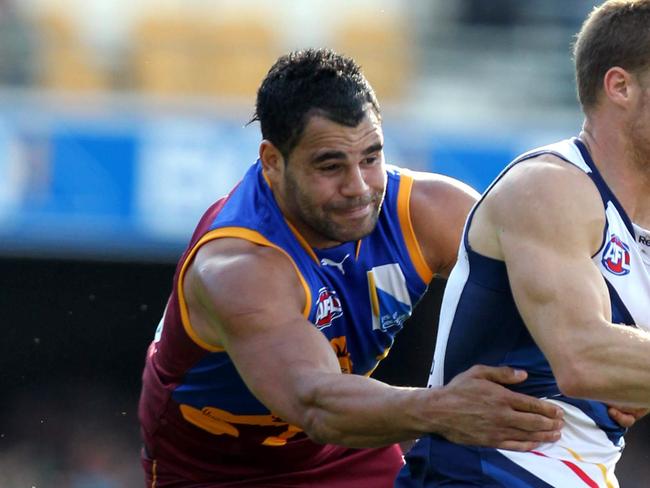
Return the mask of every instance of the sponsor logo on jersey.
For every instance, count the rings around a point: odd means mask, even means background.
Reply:
[[[613,274],[619,276],[628,274],[630,271],[630,261],[629,246],[625,243],[617,236],[613,234],[610,239],[605,248],[602,257],[602,263],[607,270]]]
[[[345,271],[343,267],[343,264],[350,255],[351,254],[346,254],[341,261],[337,262],[328,258],[325,258],[321,259],[321,265],[324,266],[334,266],[340,271],[342,275],[345,275]]]
[[[320,330],[331,326],[334,320],[342,316],[343,313],[340,301],[335,291],[331,290],[326,287],[324,287],[319,290],[319,294],[316,305],[317,309],[315,324],[318,329]]]
[[[644,245],[648,247],[650,247],[650,235],[646,236],[647,235],[639,235],[638,242],[639,240],[639,243]]]
[[[406,320],[410,317],[410,312],[404,313],[394,312],[392,313],[381,316],[380,321],[380,329],[384,331],[396,327],[401,328]]]

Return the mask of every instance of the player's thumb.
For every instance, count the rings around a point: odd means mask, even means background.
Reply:
[[[476,367],[472,368],[477,370],[472,372],[479,377],[491,381],[503,384],[515,384],[524,381],[528,375],[526,371],[509,367],[474,366]]]

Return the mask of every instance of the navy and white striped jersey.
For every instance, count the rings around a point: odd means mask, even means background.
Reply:
[[[612,471],[623,447],[623,429],[609,417],[606,405],[600,402],[567,397],[561,393],[547,359],[532,338],[517,309],[508,279],[505,262],[476,253],[468,243],[468,232],[479,200],[468,217],[456,265],[448,281],[443,302],[433,366],[429,386],[441,386],[476,363],[497,366],[505,365],[528,371],[529,376],[525,382],[512,386],[513,390],[555,402],[565,410],[565,426],[560,440],[555,443],[543,445],[534,452],[525,453],[454,445],[441,437],[431,436],[421,443],[411,455],[425,457],[429,479],[476,482],[481,486],[536,487],[581,487],[588,486],[608,488],[618,486]],[[553,154],[581,169],[591,178],[602,198],[606,220],[601,247],[592,258],[608,287],[613,322],[633,326],[650,325],[650,246],[648,232],[633,224],[623,208],[598,172],[585,145],[575,137],[528,152],[515,159],[501,174],[483,196],[516,164],[545,153]],[[425,483],[416,486],[439,486]]]

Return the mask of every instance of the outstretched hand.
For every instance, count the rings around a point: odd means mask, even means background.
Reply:
[[[515,384],[524,381],[527,376],[527,372],[506,367],[475,366],[455,377],[445,388],[446,405],[449,401],[449,409],[444,415],[444,425],[438,430],[444,437],[455,443],[486,446],[518,451],[528,451],[542,443],[557,441],[560,437],[560,430],[563,426],[563,411],[554,404],[529,396],[513,392],[501,385]]]

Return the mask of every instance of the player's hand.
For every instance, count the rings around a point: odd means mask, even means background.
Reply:
[[[628,428],[635,424],[640,418],[649,413],[649,409],[645,408],[635,408],[609,404],[608,413],[612,419],[618,423],[622,428]]]
[[[542,443],[557,441],[560,437],[560,431],[564,424],[562,409],[551,403],[529,396],[513,392],[501,385],[520,383],[526,379],[527,372],[506,367],[475,366],[456,377],[443,388],[445,405],[449,402],[449,410],[444,413],[443,426],[436,431],[454,443],[477,445],[520,451],[529,451]]]

